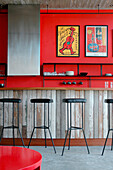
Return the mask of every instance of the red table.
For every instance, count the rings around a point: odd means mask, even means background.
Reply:
[[[10,146],[0,146],[0,170],[41,170],[41,167],[42,157],[40,153],[36,151],[26,148]]]

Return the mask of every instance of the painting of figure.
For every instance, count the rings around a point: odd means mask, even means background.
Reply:
[[[79,34],[80,30],[79,26],[73,25],[60,25],[58,26],[57,27],[57,56],[60,57],[79,57],[79,42],[80,36]]]

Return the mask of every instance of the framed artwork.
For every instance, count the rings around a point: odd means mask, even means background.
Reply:
[[[85,56],[88,57],[108,57],[108,26],[106,25],[86,25],[85,28]]]
[[[58,25],[57,28],[57,57],[79,57],[79,55],[80,47],[79,49],[80,43],[80,26],[76,25]]]

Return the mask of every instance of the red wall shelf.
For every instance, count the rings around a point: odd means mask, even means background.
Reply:
[[[79,87],[79,86],[86,87],[99,87],[104,88],[102,87],[112,88],[113,86],[113,76],[106,76],[105,74],[107,73],[105,67],[103,66],[108,66],[108,67],[112,66],[112,70],[111,68],[110,71],[111,75],[113,75],[113,64],[111,63],[43,63],[43,87],[57,87],[62,86],[62,87],[66,86]],[[71,65],[71,71],[73,71],[76,73],[72,76],[60,75],[60,76],[56,74],[59,74],[59,70],[60,72],[64,72],[64,67],[65,69],[65,73],[70,67]],[[86,76],[82,76],[81,77],[80,72],[88,72],[88,75]],[[48,74],[50,73],[50,75],[46,75],[45,74],[46,70]],[[94,72],[94,67],[97,70],[95,71]],[[51,75],[51,73],[55,74],[57,75]],[[91,75],[92,71],[94,74]],[[97,84],[95,83],[96,81],[97,83]],[[59,69],[60,66],[60,71]]]

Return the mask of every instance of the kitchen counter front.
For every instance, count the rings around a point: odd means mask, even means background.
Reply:
[[[107,104],[103,102],[107,98],[113,98],[113,90],[111,89],[107,89],[77,88],[79,89],[73,88],[67,88],[69,89],[63,88],[27,88],[25,89],[21,88],[18,88],[14,89],[4,89],[0,90],[0,98],[7,97],[19,98],[23,101],[20,104],[19,108],[20,112],[20,128],[22,132],[24,138],[30,138],[33,126],[33,106],[30,102],[30,99],[35,98],[52,98],[54,102],[50,105],[50,125],[52,133],[53,138],[64,138],[65,134],[65,128],[67,127],[66,120],[67,119],[66,114],[66,104],[62,102],[63,98],[69,97],[70,98],[84,98],[88,99],[84,106],[84,127],[87,139],[88,138],[105,138],[107,133],[108,128],[107,123],[108,119],[107,112]],[[75,125],[80,126],[82,122],[81,121],[81,117],[82,109],[80,105],[76,103],[76,106],[72,106],[73,119],[72,121],[73,125]],[[6,104],[7,106],[5,110],[5,124],[9,126],[12,120],[10,112],[11,112],[12,107],[10,104]],[[43,104],[39,104],[36,109],[37,113],[37,121],[40,125],[43,120]],[[83,135],[81,131],[72,131],[72,138],[83,138]],[[34,138],[44,138],[44,134],[42,130],[38,130],[34,132]],[[8,130],[4,130],[4,137],[7,137],[12,138],[12,131]],[[2,126],[2,112],[0,112],[0,126]],[[15,111],[14,118],[16,124],[17,117],[16,115],[17,111],[15,107]],[[17,132],[15,129],[15,137],[19,137]],[[2,103],[0,103],[0,110],[2,110]],[[49,135],[47,132],[47,137],[49,137]],[[112,118],[110,123],[112,124]]]

